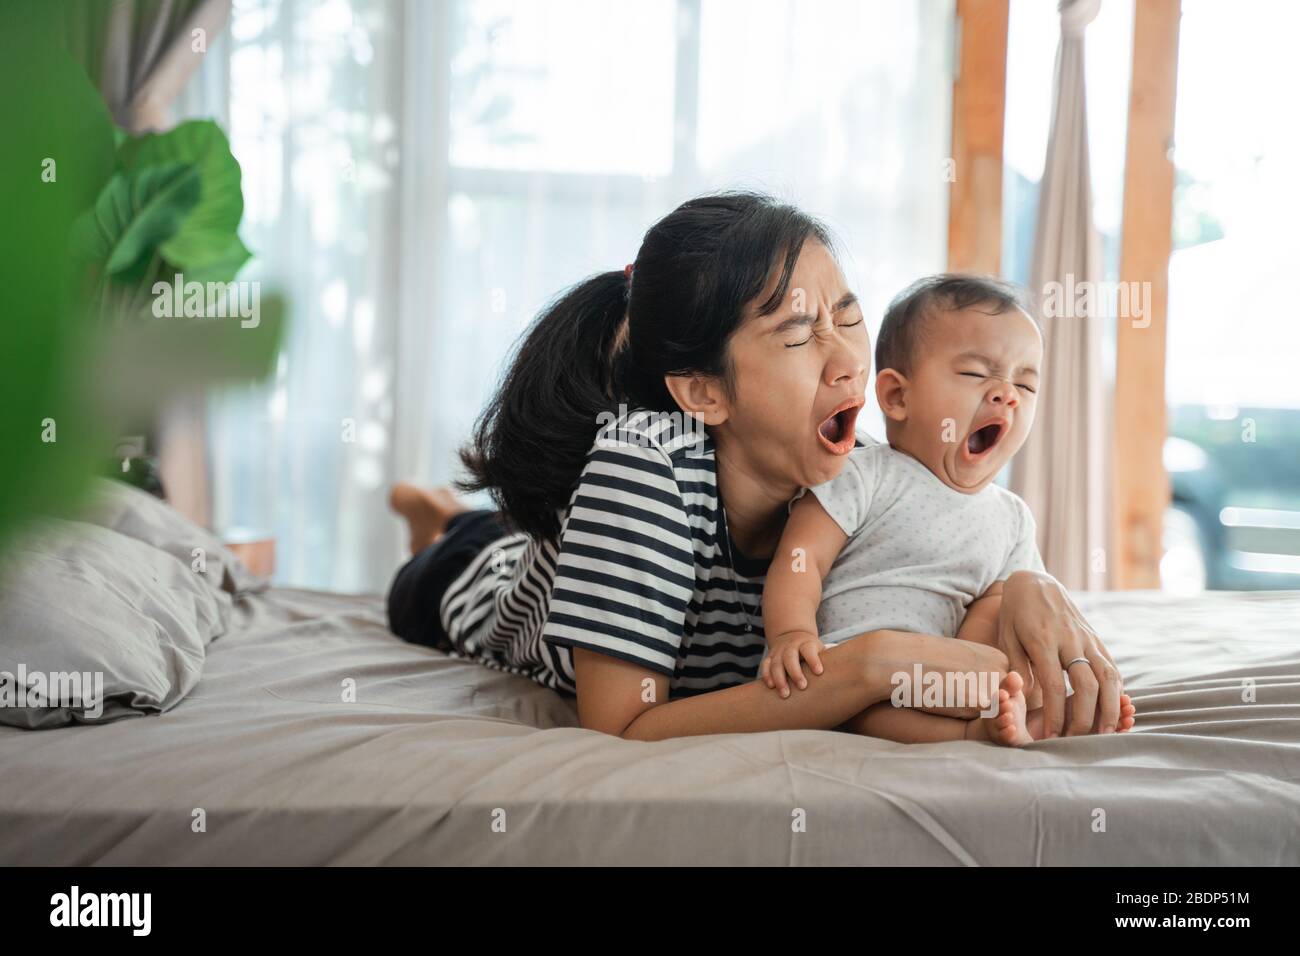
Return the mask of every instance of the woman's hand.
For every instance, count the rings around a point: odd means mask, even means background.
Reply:
[[[1120,716],[1120,696],[1124,685],[1111,655],[1060,584],[1048,574],[1021,570],[1006,578],[999,625],[999,642],[1012,668],[1025,680],[1025,697],[1041,686],[1047,737],[1060,735],[1063,727],[1066,696],[1063,667],[1072,660],[1086,658],[1088,667],[1081,662],[1071,666],[1069,673],[1074,692],[1069,726],[1065,728],[1065,736],[1114,732]]]

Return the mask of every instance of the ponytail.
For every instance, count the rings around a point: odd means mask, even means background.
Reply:
[[[557,511],[566,507],[594,440],[600,415],[618,405],[610,374],[612,354],[626,316],[628,279],[622,270],[598,274],[574,286],[547,307],[529,329],[518,348],[503,382],[475,425],[473,441],[462,449],[459,457],[471,476],[457,485],[463,491],[488,490],[512,527],[535,538],[558,538],[559,530]]]

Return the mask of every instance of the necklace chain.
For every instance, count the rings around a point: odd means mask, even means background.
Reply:
[[[743,600],[737,579],[739,574],[735,564],[730,537],[730,528],[725,506],[719,497],[719,504],[723,521],[723,535],[727,550],[729,564],[732,574],[731,583],[736,596],[737,603],[745,618],[744,630],[752,633],[752,627],[750,613]]]

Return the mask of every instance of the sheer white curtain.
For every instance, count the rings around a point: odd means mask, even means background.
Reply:
[[[950,3],[842,0],[657,0],[615,4],[594,0],[400,2],[389,0],[235,0],[229,43],[229,131],[245,173],[247,242],[262,256],[252,277],[285,288],[292,300],[292,330],[275,382],[255,392],[221,397],[212,416],[215,514],[220,525],[252,525],[276,534],[281,582],[344,589],[383,589],[402,551],[397,523],[385,513],[385,487],[397,477],[439,484],[456,476],[455,452],[489,394],[514,341],[547,299],[586,275],[630,262],[648,225],[692,194],[734,186],[762,187],[826,219],[842,241],[846,271],[874,326],[887,299],[918,275],[944,267],[952,14]]]
[[[236,0],[223,58],[213,56],[205,69],[224,74],[222,114],[242,171],[245,200],[244,238],[257,257],[240,278],[260,280],[265,290],[282,289],[290,303],[290,329],[275,376],[265,387],[215,396],[209,418],[214,522],[220,531],[241,528],[276,537],[277,578],[288,583],[357,590],[378,588],[398,551],[398,531],[384,516],[385,493],[393,468],[398,291],[401,64],[401,7],[384,0]]]

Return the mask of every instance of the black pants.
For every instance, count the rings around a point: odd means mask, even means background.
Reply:
[[[446,651],[454,649],[439,616],[439,607],[448,587],[482,551],[488,544],[508,534],[498,513],[492,509],[462,512],[450,518],[442,537],[411,558],[397,573],[386,599],[390,629],[404,640]]]

